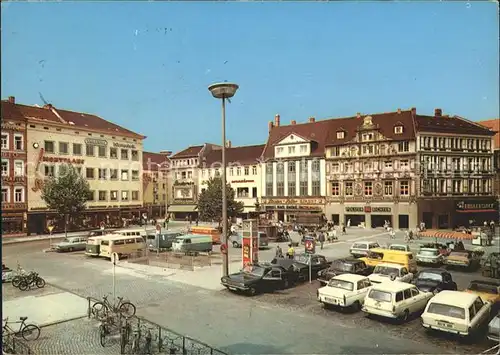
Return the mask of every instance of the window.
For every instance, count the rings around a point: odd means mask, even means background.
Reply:
[[[187,174],[187,178],[190,179],[192,178],[192,171],[188,171]],[[138,172],[137,175],[138,177]]]
[[[86,178],[89,179],[94,179],[95,177],[94,173],[94,168],[86,168]]]
[[[132,191],[132,200],[136,201],[139,200],[139,191]],[[165,197],[162,199],[165,200]],[[165,196],[164,194],[163,196]]]
[[[128,150],[126,149],[121,149],[121,159],[124,160],[128,160]]]
[[[121,180],[122,180],[126,181],[129,180],[128,174],[128,170],[121,170]]]
[[[9,202],[9,189],[7,188],[2,187],[1,191],[2,195],[2,199],[1,202]]]
[[[2,133],[1,136],[1,149],[5,150],[9,149],[9,135],[7,134]],[[2,195],[3,193],[3,188],[2,190]]]
[[[288,154],[294,154],[295,152],[295,147],[293,146],[289,147],[288,148]]]
[[[384,163],[384,167],[387,169],[391,169],[393,165],[392,161],[385,161]]]
[[[479,298],[477,298],[474,303],[475,312],[478,313],[484,305],[483,301]]]
[[[94,199],[95,192],[94,190],[90,190],[87,198],[88,201],[93,201]]]
[[[117,159],[118,157],[117,152],[117,148],[110,148],[110,158]]]
[[[129,193],[128,191],[121,191],[121,200],[124,201],[128,201]]]
[[[277,191],[276,195],[279,196],[284,196],[284,164],[282,163],[277,163],[276,168],[276,175],[277,187]]]
[[[287,170],[288,190],[288,196],[295,196],[297,195],[296,186],[297,186],[296,182],[297,178],[296,173],[296,162],[294,161],[289,161],[288,164]]]
[[[241,169],[239,166],[236,170],[236,175],[239,176],[241,175]]]
[[[244,167],[244,175],[247,176],[249,175],[249,167]]]
[[[233,176],[234,174],[234,170],[235,169],[231,168],[229,170],[229,176]]]
[[[384,184],[384,195],[389,196],[391,196],[393,193],[393,182],[391,181],[385,181]]]
[[[343,131],[337,131],[336,134],[337,139],[344,139],[345,137],[345,132]]]
[[[414,288],[411,288],[411,295],[412,297],[416,297],[420,294],[419,293],[418,289]]]
[[[3,160],[1,161],[2,171],[2,176],[9,176],[9,161],[5,160]]]
[[[82,144],[74,143],[73,144],[73,155],[82,155]]]
[[[409,181],[400,181],[400,195],[404,196],[408,196],[409,194]]]
[[[102,145],[98,146],[98,156],[101,157],[106,157],[106,146],[100,146]]]
[[[110,169],[110,179],[113,180],[118,180],[118,169]]]
[[[407,160],[401,160],[400,163],[400,168],[405,169],[405,170],[409,168],[409,161]]]
[[[106,180],[107,176],[107,169],[105,168],[99,168],[98,171],[98,179],[101,180]]]
[[[59,153],[62,154],[68,154],[69,152],[68,143],[64,142],[59,142]]]
[[[14,163],[14,176],[24,176],[24,162],[22,161],[17,161],[17,159]]]
[[[115,191],[110,191],[110,200],[113,201],[117,201],[118,199],[118,191],[117,191],[113,190]]]
[[[45,165],[44,170],[44,175],[47,177],[54,177],[55,175],[55,166],[51,165]]]
[[[408,141],[398,142],[398,151],[401,152],[409,152],[409,143]]]
[[[403,291],[404,295],[405,300],[406,299],[410,299],[412,297],[410,289],[406,289]]]
[[[137,170],[132,170],[131,175],[132,180],[135,181],[139,180],[139,171]]]
[[[364,192],[365,196],[372,196],[373,192],[373,183],[370,181],[368,181],[364,183]]]
[[[14,149],[17,150],[23,150],[24,148],[24,142],[23,135],[19,134],[15,134],[14,137]]]
[[[403,132],[403,126],[395,126],[394,129],[394,133],[397,134],[402,134]]]
[[[14,202],[20,203],[24,202],[24,188],[18,187],[17,186],[14,190]]]
[[[338,182],[333,182],[332,185],[332,196],[339,196],[340,194],[340,186]]]
[[[86,155],[89,156],[93,156],[95,155],[94,148],[95,146],[90,144],[86,144]]]
[[[307,151],[307,145],[301,145],[300,148],[300,153],[306,153]]]
[[[340,167],[339,163],[333,163],[331,166],[332,173],[338,173],[340,171]]]
[[[345,182],[345,196],[353,196],[353,182]]]
[[[257,173],[257,166],[252,166],[252,175],[256,175]]]
[[[302,196],[307,196],[308,194],[308,162],[304,160],[299,162],[299,195]]]
[[[54,153],[54,142],[52,141],[44,141],[44,149],[46,153]]]
[[[277,154],[279,154],[283,153],[284,148],[282,147],[278,147],[277,150]]]
[[[139,159],[139,154],[137,150],[131,150],[131,157],[133,161],[138,161]]]
[[[312,196],[320,196],[321,194],[320,185],[320,181],[318,180],[314,181],[313,179],[312,184]]]
[[[266,166],[266,196],[273,196],[273,164],[271,163],[267,163]]]
[[[403,301],[404,297],[403,299],[403,292],[401,291],[397,293],[395,298],[395,302],[399,302]]]
[[[99,191],[98,193],[98,197],[99,201],[106,201],[107,199],[107,191]]]

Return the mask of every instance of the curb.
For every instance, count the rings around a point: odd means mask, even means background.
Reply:
[[[63,236],[60,237],[58,236],[50,238],[48,238],[42,237],[44,238],[31,239],[11,240],[12,241],[6,240],[2,240],[2,245],[23,244],[21,243],[37,242],[41,241],[58,240],[66,238]]]

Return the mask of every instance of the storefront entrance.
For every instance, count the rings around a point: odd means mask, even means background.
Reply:
[[[408,229],[410,228],[409,223],[409,215],[400,214],[399,216],[398,214],[398,228],[401,229]]]
[[[373,228],[384,227],[384,226],[387,220],[390,224],[390,226],[393,226],[392,216],[390,215],[380,215],[372,214],[371,217],[371,228]]]
[[[331,217],[331,222],[335,223],[333,224],[335,225],[339,225],[340,217],[340,215],[338,214],[332,214]]]
[[[364,225],[365,221],[365,216],[363,213],[362,215],[346,214],[345,217],[344,223],[347,227],[349,219],[350,221],[350,226],[357,226],[363,223]]]

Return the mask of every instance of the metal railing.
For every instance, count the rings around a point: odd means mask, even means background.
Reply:
[[[2,348],[3,354],[24,354],[33,355],[35,354],[31,348],[26,344],[26,342],[17,337],[11,333],[6,333],[8,334],[2,333]],[[5,332],[5,330],[2,331]]]

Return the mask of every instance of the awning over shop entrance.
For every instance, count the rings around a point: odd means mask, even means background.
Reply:
[[[192,212],[196,211],[197,207],[196,205],[170,205],[168,208],[168,212]]]
[[[436,238],[449,239],[470,240],[474,238],[474,236],[470,234],[462,233],[464,232],[450,231],[428,230],[427,230],[423,232],[419,232],[419,235],[422,237]]]

